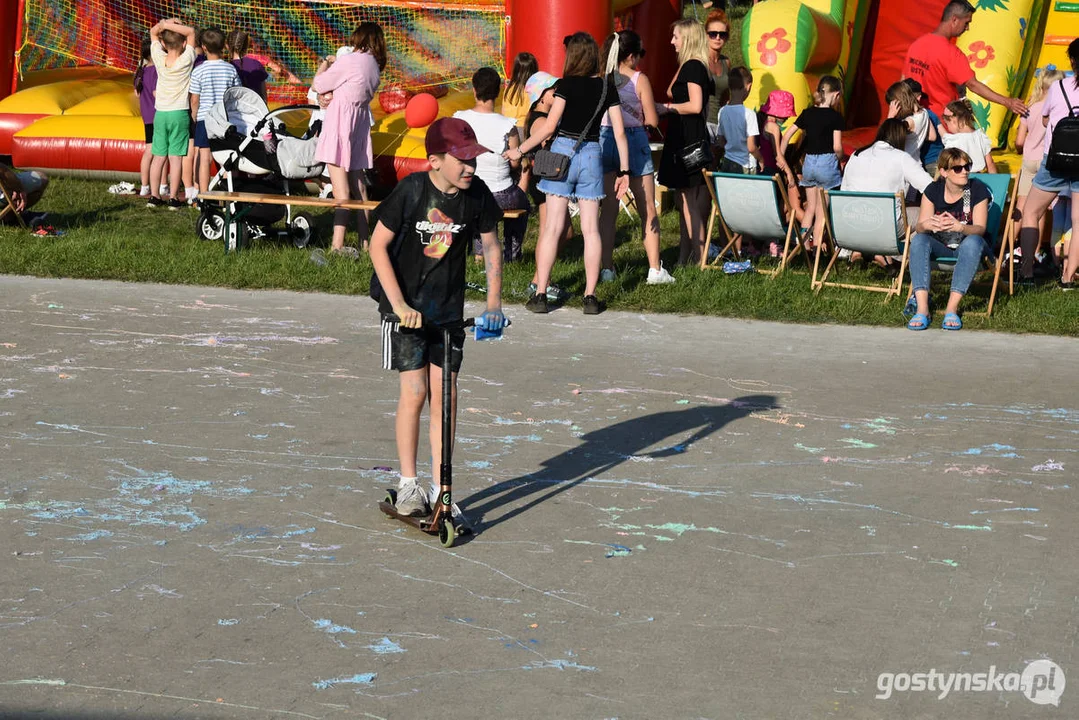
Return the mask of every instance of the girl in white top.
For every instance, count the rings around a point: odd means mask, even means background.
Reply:
[[[970,173],[996,173],[997,169],[991,155],[992,144],[985,132],[979,128],[973,112],[973,107],[968,99],[960,99],[950,103],[945,107],[941,117],[941,124],[938,128],[944,147],[961,149],[969,155],[973,165]]]
[[[927,110],[920,106],[919,98],[908,83],[901,81],[890,86],[886,92],[885,99],[889,105],[888,117],[902,120],[905,124],[908,132],[903,149],[916,161],[921,162],[921,148],[927,141],[934,142],[937,138],[936,130],[932,125]]]
[[[670,284],[676,281],[661,264],[659,226],[655,203],[655,189],[654,170],[647,128],[659,125],[652,88],[648,77],[636,68],[645,54],[640,36],[635,32],[627,30],[609,36],[600,57],[607,57],[616,36],[618,41],[618,71],[615,76],[629,153],[629,183],[641,223],[643,242],[649,264],[646,282],[650,284]],[[614,280],[616,276],[613,260],[615,229],[620,204],[613,191],[619,168],[619,160],[615,136],[608,112],[601,120],[600,142],[604,163],[605,196],[601,204],[600,226],[602,245],[601,281]]]

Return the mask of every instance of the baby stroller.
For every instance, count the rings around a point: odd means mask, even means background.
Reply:
[[[318,111],[318,106],[296,105],[281,107],[271,112],[262,98],[253,90],[243,87],[233,87],[226,91],[221,102],[212,109],[205,122],[211,152],[220,169],[209,183],[209,190],[290,195],[290,181],[319,178],[325,166],[315,160],[318,128],[311,128],[300,138],[289,133],[283,118]],[[297,248],[305,247],[313,237],[313,220],[307,213],[293,213],[291,205],[230,203],[229,214],[242,213],[245,222],[239,227],[243,237],[237,239],[243,245],[250,239],[264,237],[271,232],[270,227],[284,218],[287,229],[277,231],[278,236],[287,236]],[[225,211],[223,202],[201,201],[196,233],[203,240],[222,241],[225,235]]]

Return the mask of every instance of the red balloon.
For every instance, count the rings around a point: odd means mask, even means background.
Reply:
[[[438,117],[439,107],[438,101],[431,93],[420,93],[409,100],[405,108],[405,122],[411,128],[421,128],[430,125]]]

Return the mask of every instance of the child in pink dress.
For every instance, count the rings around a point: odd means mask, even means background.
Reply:
[[[333,93],[326,110],[316,152],[316,159],[327,164],[335,198],[342,200],[353,198],[366,199],[366,190],[362,182],[362,171],[373,166],[370,134],[371,126],[370,103],[379,85],[381,70],[385,67],[386,55],[383,33],[378,24],[366,22],[359,25],[351,37],[352,53],[324,59],[311,85],[318,94]],[[331,252],[356,258],[359,252],[344,246],[349,210],[335,211]],[[358,215],[358,230],[361,246],[366,247],[368,227],[365,212]]]

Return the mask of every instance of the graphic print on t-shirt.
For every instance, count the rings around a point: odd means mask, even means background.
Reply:
[[[420,242],[424,247],[424,256],[439,259],[446,255],[453,243],[455,235],[462,229],[463,225],[454,223],[452,219],[437,208],[431,208],[428,212],[426,221],[417,221],[415,228],[420,237]]]

